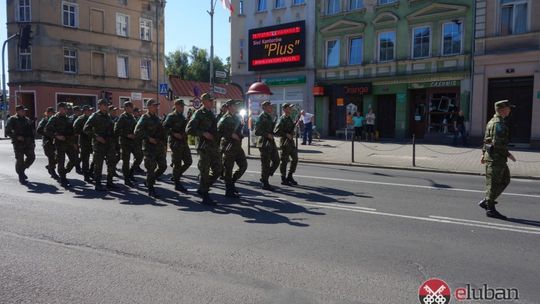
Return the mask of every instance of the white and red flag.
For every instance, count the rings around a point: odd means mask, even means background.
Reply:
[[[230,0],[221,0],[222,5],[224,9],[229,10],[231,14],[232,15],[234,11],[234,9],[233,5],[232,5]]]

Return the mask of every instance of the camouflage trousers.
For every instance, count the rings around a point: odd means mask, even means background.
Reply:
[[[510,172],[508,167],[505,162],[486,162],[486,197],[490,202],[495,203],[496,199],[500,196],[509,184],[510,182]]]
[[[198,168],[200,172],[199,187],[199,191],[204,193],[208,192],[210,187],[217,179],[221,174],[222,168],[222,164],[220,163],[219,150],[217,146],[212,146],[208,145],[205,149],[198,149],[199,157]]]
[[[223,151],[223,161],[224,177],[226,185],[229,186],[233,185],[246,171],[248,165],[245,153],[241,146],[239,146],[227,151]],[[238,167],[238,169],[233,173],[235,162]]]
[[[43,143],[43,147],[44,153],[48,160],[48,167],[53,171],[56,167],[56,163],[55,148],[54,144],[52,140],[45,140],[44,138]]]
[[[14,151],[16,160],[15,167],[17,174],[21,174],[32,165],[35,160],[35,142],[31,139],[28,138],[22,141],[13,142]]]
[[[56,161],[58,169],[58,173],[60,177],[65,178],[66,176],[73,168],[79,161],[78,155],[78,151],[73,143],[65,142],[60,142],[58,141],[55,143]],[[66,165],[66,155],[70,159]]]
[[[107,176],[108,180],[112,180],[116,169],[116,163],[115,161],[116,157],[116,153],[114,144],[111,140],[103,144],[96,141],[93,144],[93,148],[94,156],[93,154],[94,172],[94,176],[96,183],[100,182],[102,178],[103,163],[104,163],[106,159],[107,169]]]
[[[161,176],[165,172],[167,167],[166,156],[166,150],[165,146],[161,145],[157,145],[149,149],[144,150],[144,165],[147,171],[146,182],[148,187],[153,187],[155,183],[157,177]]]
[[[81,168],[84,174],[86,174],[90,173],[90,157],[92,153],[92,147],[91,143],[87,142],[84,142],[80,141],[80,156]]]
[[[173,181],[179,181],[180,179],[187,169],[191,166],[193,162],[189,145],[185,144],[173,144],[173,142],[170,146],[172,154],[172,161],[171,165],[173,168]]]
[[[273,175],[279,166],[280,162],[279,154],[276,146],[273,144],[263,148],[259,148],[261,159],[261,180],[264,182],[268,182],[269,177]]]
[[[131,174],[133,168],[139,167],[143,159],[143,155],[142,150],[136,146],[133,141],[133,143],[122,143],[121,146],[122,171],[123,173],[124,179],[128,178]],[[131,155],[133,155],[134,159],[133,165],[130,168],[130,163]]]
[[[294,144],[290,144],[286,143],[282,145],[281,146],[281,160],[280,171],[282,176],[286,176],[287,174],[287,166],[290,160],[291,162],[289,170],[289,174],[291,174],[295,173],[297,167],[298,161],[298,150]]]

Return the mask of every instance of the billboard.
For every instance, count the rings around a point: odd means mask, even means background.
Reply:
[[[249,71],[255,71],[282,68],[297,67],[301,67],[305,66],[305,20],[296,22],[249,30]]]

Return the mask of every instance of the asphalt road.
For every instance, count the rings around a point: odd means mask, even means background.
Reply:
[[[156,190],[165,198],[155,201],[147,197],[142,186],[136,190],[123,187],[118,191],[105,194],[95,192],[74,173],[69,174],[73,187],[67,190],[48,177],[44,168],[45,158],[39,149],[37,161],[27,173],[30,178],[27,186],[20,185],[16,177],[12,150],[9,141],[0,141],[0,303],[334,303],[418,303],[418,289],[426,279],[436,277],[445,280],[453,290],[468,284],[477,289],[486,284],[491,288],[518,288],[520,300],[513,302],[476,301],[463,303],[538,303],[540,268],[540,189],[538,181],[514,180],[499,201],[499,210],[510,217],[509,221],[488,219],[476,204],[483,196],[483,177],[404,171],[301,164],[297,173],[298,187],[282,187],[276,175],[271,182],[279,188],[275,193],[258,189],[259,161],[250,161],[248,171],[239,185],[243,197],[239,200],[225,198],[222,183],[211,194],[221,204],[214,208],[201,206],[195,193],[197,169],[190,168],[186,181],[192,194],[176,193],[169,182],[160,182]]]

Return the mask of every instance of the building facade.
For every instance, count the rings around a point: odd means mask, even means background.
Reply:
[[[29,108],[29,117],[39,118],[46,108],[63,101],[74,105],[87,105],[95,106],[97,99],[104,97],[109,98],[114,105],[120,106],[126,101],[131,100],[139,107],[143,107],[144,100],[151,98],[159,98],[158,91],[159,83],[165,82],[164,69],[164,1],[146,0],[133,1],[121,0],[101,1],[79,0],[53,0],[49,1],[27,0],[7,0],[7,24],[8,36],[19,32],[21,27],[30,24],[32,31],[31,45],[23,50],[15,40],[9,42],[9,105],[12,113],[16,104],[22,104]]]
[[[484,133],[486,124],[494,113],[493,105],[497,100],[508,99],[517,105],[508,119],[511,130],[511,141],[516,144],[540,148],[540,20],[533,17],[540,13],[540,2],[531,0],[476,0],[476,17],[474,71],[474,96],[472,106],[472,116],[475,118],[471,126],[471,134],[474,138],[481,139]]]
[[[309,112],[314,110],[314,100],[311,90],[314,84],[315,32],[315,1],[303,0],[232,0],[235,10],[231,18],[231,81],[242,87],[245,93],[250,85],[259,80],[265,82],[273,92],[271,99],[276,106],[277,115],[281,114],[281,103],[292,103]],[[257,113],[258,109],[254,109],[253,113]]]
[[[430,138],[441,140],[450,136],[450,121],[458,110],[464,110],[466,117],[470,114],[472,41],[474,0],[439,1],[435,0],[318,0],[317,4],[316,83],[314,90],[317,125],[324,135],[338,135],[347,125],[347,114],[357,111],[366,114],[370,108],[376,115],[376,129],[379,137],[396,139],[409,138],[414,134],[418,138]]]

